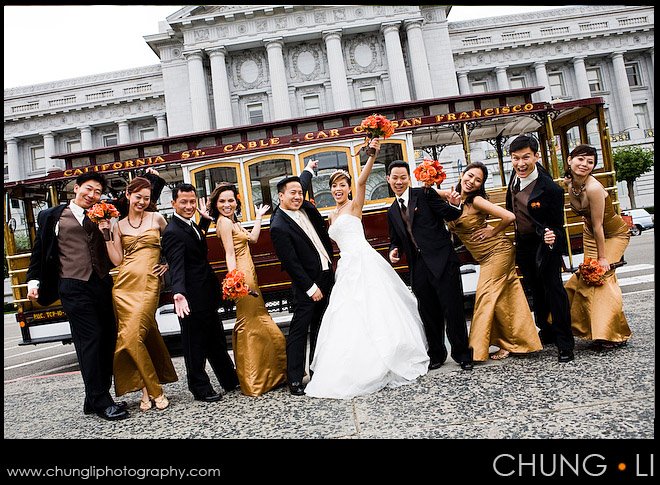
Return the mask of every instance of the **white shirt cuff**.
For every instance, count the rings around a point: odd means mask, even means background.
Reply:
[[[29,280],[27,283],[27,289],[29,293],[33,288],[39,289],[40,285],[40,284],[39,280]]]
[[[460,202],[458,206],[454,205],[448,201],[447,203],[452,207],[456,209],[460,210],[462,206],[462,201],[461,204]]]
[[[305,167],[304,171],[305,170],[309,172],[314,176],[315,175],[313,169],[309,168],[310,167]]]
[[[311,288],[306,291],[307,295],[311,298],[316,291],[318,290],[318,286],[314,283]]]

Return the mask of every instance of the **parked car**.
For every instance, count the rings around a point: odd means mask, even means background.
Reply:
[[[631,234],[635,236],[640,234],[644,230],[650,229],[654,227],[654,221],[653,216],[644,209],[634,209],[626,211],[622,211],[622,215],[628,220],[631,227]]]

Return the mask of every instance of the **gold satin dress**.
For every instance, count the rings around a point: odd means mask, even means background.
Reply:
[[[286,339],[267,311],[262,296],[254,297],[249,295],[239,299],[236,303],[236,321],[232,334],[232,342],[236,369],[242,393],[249,396],[258,396],[286,382]],[[249,247],[249,233],[241,227],[238,231],[235,224],[232,233],[237,269],[245,274],[245,282],[253,290],[259,292],[257,278]]]
[[[178,378],[167,348],[159,331],[155,317],[160,293],[160,278],[152,273],[154,265],[160,261],[160,232],[158,228],[151,228],[137,236],[121,234],[121,241],[124,254],[113,288],[113,300],[118,323],[118,335],[114,359],[114,379],[116,396],[146,388],[150,396],[154,398],[164,393],[161,384],[175,382]]]
[[[469,214],[466,208],[461,216],[456,220],[448,223],[449,229],[458,236],[480,266],[480,272],[476,290],[474,310],[469,333],[469,344],[473,351],[473,360],[484,361],[488,359],[490,344],[513,353],[528,353],[542,350],[542,345],[521,283],[516,275],[515,266],[515,253],[513,243],[501,232],[493,237],[478,241],[471,240],[474,231],[486,226],[486,214],[481,213]]]
[[[575,274],[566,282],[565,287],[570,302],[572,330],[575,336],[586,339],[619,343],[626,342],[632,335],[623,311],[622,291],[619,286],[614,269],[610,269],[605,275],[605,283],[601,286],[589,286]],[[611,198],[606,196],[603,223],[605,239],[605,256],[610,264],[620,261],[630,241],[629,227],[613,207]],[[584,257],[598,258],[596,242],[593,232],[589,209],[577,209],[571,204],[572,211],[585,218],[583,235]]]

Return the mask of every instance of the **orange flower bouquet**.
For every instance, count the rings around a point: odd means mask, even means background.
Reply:
[[[237,269],[228,272],[222,283],[223,298],[226,299],[235,301],[245,296],[250,295],[258,297],[258,293],[250,289],[248,285],[245,282],[245,274]]]
[[[445,180],[447,176],[442,166],[437,160],[424,159],[420,165],[415,168],[414,173],[416,179],[424,184],[426,188],[440,184]]]
[[[603,286],[605,279],[605,271],[601,265],[599,264],[597,259],[585,257],[583,262],[578,267],[578,277],[582,279],[589,286]],[[622,266],[625,262],[610,263],[612,269]]]
[[[91,221],[97,224],[103,220],[112,219],[121,215],[114,205],[103,201],[95,204],[85,211]],[[102,229],[104,240],[109,241],[110,239],[110,233],[109,229]]]
[[[371,139],[380,137],[384,138],[388,138],[392,136],[395,130],[393,123],[383,115],[378,114],[374,114],[363,119],[360,125],[363,131],[367,133],[367,138]],[[375,154],[375,149],[368,147],[367,148],[366,152],[369,157]]]

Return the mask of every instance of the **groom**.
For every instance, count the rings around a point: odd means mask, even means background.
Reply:
[[[310,363],[313,358],[321,320],[328,304],[329,297],[334,281],[332,262],[333,249],[323,217],[311,203],[305,200],[301,178],[296,176],[289,176],[277,183],[278,196],[280,203],[271,216],[270,234],[275,250],[283,268],[289,275],[292,281],[293,303],[293,316],[290,324],[287,342],[287,378],[290,392],[295,395],[304,395],[302,380],[304,375],[307,334],[310,330]]]
[[[430,369],[439,368],[447,359],[447,350],[445,344],[445,319],[447,334],[451,347],[451,356],[466,372],[473,369],[472,349],[468,345],[467,325],[464,313],[458,258],[453,248],[449,233],[445,226],[445,221],[456,220],[461,214],[463,209],[444,202],[435,191],[409,187],[410,181],[410,171],[407,161],[396,160],[389,164],[387,171],[387,181],[397,198],[388,211],[388,222],[391,242],[389,257],[391,263],[398,264],[402,250],[406,255],[410,270],[412,290],[418,300],[418,307],[429,345]],[[449,202],[461,203],[460,199]]]

